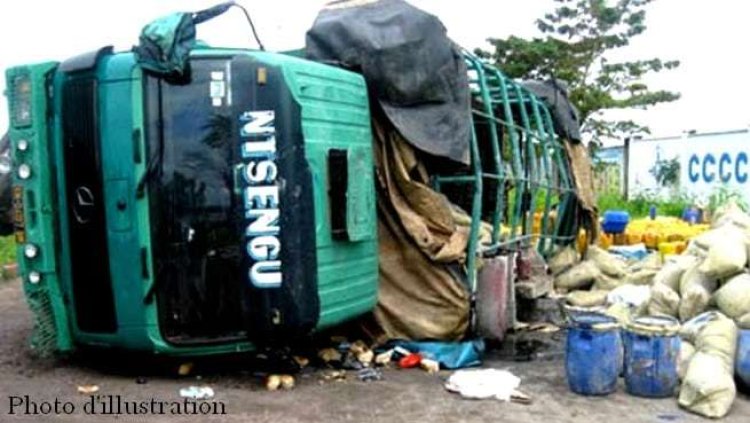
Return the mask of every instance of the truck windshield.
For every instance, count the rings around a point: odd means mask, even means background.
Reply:
[[[243,223],[241,198],[234,193],[234,163],[238,162],[238,147],[232,108],[230,58],[218,59],[192,60],[189,83],[172,83],[150,76],[146,82],[146,110],[149,166],[155,163],[158,169],[148,181],[155,287],[163,334],[170,342],[181,343],[208,342],[243,336],[241,274]]]

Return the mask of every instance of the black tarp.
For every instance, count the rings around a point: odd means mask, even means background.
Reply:
[[[554,129],[557,135],[567,140],[574,142],[581,142],[579,115],[578,111],[570,101],[566,84],[564,82],[554,79],[547,81],[523,81],[522,85],[534,94],[541,98],[547,104],[552,115]]]
[[[308,59],[337,65],[362,73],[372,94],[379,102],[391,122],[408,142],[422,151],[468,164],[471,132],[470,99],[466,66],[460,49],[447,37],[446,30],[439,19],[401,0],[381,0],[377,1],[334,1],[321,11],[307,35],[306,44],[306,55]]]

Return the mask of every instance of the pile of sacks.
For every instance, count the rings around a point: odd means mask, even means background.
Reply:
[[[652,254],[642,261],[628,262],[592,244],[587,250],[582,261],[579,261],[578,253],[570,247],[561,250],[548,261],[548,268],[554,277],[556,293],[565,294],[567,304],[578,307],[591,307],[604,306],[612,296],[613,291],[642,291],[650,286],[661,265],[657,254]]]
[[[562,250],[549,261],[549,270],[554,275],[556,292],[564,294],[567,304],[580,307],[596,307],[624,322],[641,315],[677,317],[683,324],[681,333],[682,345],[679,370],[682,381],[678,404],[693,412],[708,417],[717,418],[726,416],[737,394],[733,378],[738,330],[750,328],[750,216],[731,203],[716,212],[710,229],[692,240],[683,254],[666,258],[662,264],[656,253],[639,262],[629,263],[591,245],[581,262],[574,251]],[[628,304],[618,300],[618,293],[637,288],[649,288],[646,297]]]
[[[741,328],[750,329],[750,275],[748,269],[750,254],[750,217],[732,204],[717,215],[711,230],[692,240],[685,254],[669,258],[659,272],[655,275],[651,296],[647,310],[648,314],[675,317],[684,322],[710,309],[717,309],[730,318],[734,319]]]
[[[679,405],[695,413],[712,418],[721,418],[728,414],[736,396],[734,377],[738,330],[734,321],[717,311],[711,311],[702,314],[684,323],[680,332],[682,340],[678,368],[678,373],[682,382],[678,400]]]
[[[708,310],[717,309],[737,323],[740,328],[750,329],[750,274],[748,268],[750,261],[750,217],[732,203],[716,212],[711,229],[693,239],[683,254],[666,258],[664,264],[657,254],[652,254],[642,261],[628,262],[596,246],[590,246],[581,261],[574,247],[566,247],[553,256],[548,263],[549,271],[554,277],[556,292],[564,295],[568,304],[579,307],[594,307],[606,305],[612,291],[617,289],[650,286],[650,295],[637,314],[643,315],[675,317],[684,322]]]

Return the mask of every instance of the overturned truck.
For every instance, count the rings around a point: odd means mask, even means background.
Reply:
[[[490,333],[501,334],[509,318],[501,315],[512,301],[514,256],[536,249],[543,256],[576,238],[584,211],[596,213],[580,196],[571,167],[571,142],[556,135],[554,114],[545,102],[480,59],[454,46],[437,19],[401,1],[336,2],[320,13],[303,52],[273,53],[260,50],[210,47],[195,41],[195,26],[228,10],[232,2],[199,12],[172,14],[145,27],[133,52],[115,52],[108,47],[64,61],[18,66],[6,70],[11,126],[13,223],[23,284],[36,323],[32,343],[42,353],[95,345],[179,355],[215,354],[250,350],[260,344],[284,343],[367,314],[385,337],[458,339],[466,335],[479,315]],[[479,274],[504,259],[505,292],[481,288]],[[399,27],[361,25],[391,13]],[[339,50],[342,34],[362,43]],[[475,304],[489,303],[489,313],[472,313]],[[368,56],[341,56],[355,47]],[[424,64],[442,65],[431,73]],[[497,283],[497,268],[487,284]]]

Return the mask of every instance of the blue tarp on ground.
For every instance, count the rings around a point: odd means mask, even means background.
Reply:
[[[450,342],[428,341],[423,342],[396,340],[388,344],[393,347],[398,346],[415,353],[420,353],[423,357],[431,359],[440,363],[441,367],[448,369],[458,369],[468,367],[472,367],[481,365],[481,359],[485,349],[485,345],[482,339],[462,342]]]

